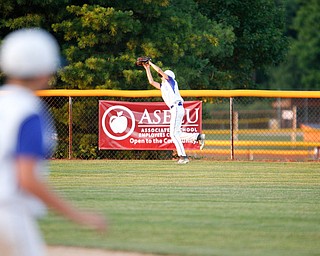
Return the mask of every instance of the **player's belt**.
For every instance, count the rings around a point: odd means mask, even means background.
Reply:
[[[170,108],[173,108],[175,106],[173,105],[183,106],[182,102],[180,101],[176,102],[174,103],[176,104],[171,105]]]

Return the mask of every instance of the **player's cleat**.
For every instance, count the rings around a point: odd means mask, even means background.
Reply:
[[[189,163],[189,161],[188,157],[185,156],[185,157],[180,158],[177,163],[180,164],[185,164]]]
[[[202,150],[205,144],[205,134],[199,134],[197,138],[198,143],[199,141],[200,146],[200,150]]]

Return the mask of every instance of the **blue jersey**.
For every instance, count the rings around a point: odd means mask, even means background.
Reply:
[[[19,189],[17,182],[16,173],[15,159],[20,156],[26,156],[37,160],[36,175],[42,175],[47,173],[46,164],[46,158],[52,150],[54,142],[52,138],[53,131],[50,127],[47,115],[39,98],[34,95],[32,91],[20,86],[10,85],[2,86],[0,93],[0,170],[0,202],[10,202],[17,201],[24,204],[34,211],[43,210],[43,205],[37,198],[27,195]]]

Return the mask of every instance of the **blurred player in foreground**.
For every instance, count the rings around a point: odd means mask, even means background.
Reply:
[[[0,50],[0,66],[7,79],[5,84],[0,91],[0,227],[0,255],[9,256],[45,256],[46,247],[37,224],[36,219],[46,213],[46,205],[58,213],[75,222],[103,232],[106,228],[106,222],[102,215],[77,209],[50,189],[46,179],[48,172],[46,158],[52,154],[55,142],[53,137],[55,133],[50,124],[51,120],[48,113],[39,98],[35,96],[34,91],[48,88],[48,82],[59,66],[59,48],[53,36],[41,29],[21,29],[10,34],[3,40]]]
[[[189,160],[186,154],[182,141],[182,139],[198,141],[200,145],[200,149],[204,148],[205,138],[205,134],[195,133],[187,133],[181,131],[182,121],[184,116],[185,110],[183,106],[183,100],[180,94],[177,81],[175,79],[175,74],[170,70],[163,71],[162,69],[150,61],[149,62],[142,64],[146,71],[148,80],[150,84],[156,88],[161,90],[162,97],[167,106],[169,107],[171,116],[170,119],[170,136],[176,148],[179,157],[178,164],[187,164]],[[161,78],[161,84],[153,80],[152,74],[150,70],[150,66],[156,71]]]

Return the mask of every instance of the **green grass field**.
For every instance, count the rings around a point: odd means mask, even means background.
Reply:
[[[170,255],[233,255],[285,256],[320,255],[320,163],[314,162],[301,163],[221,162],[195,160],[184,166],[177,165],[172,161],[52,161],[50,181],[59,193],[70,199],[78,206],[99,209],[109,217],[110,229],[107,235],[100,235],[75,225],[51,213],[41,221],[41,227],[49,244],[102,248],[126,251],[147,252]]]

